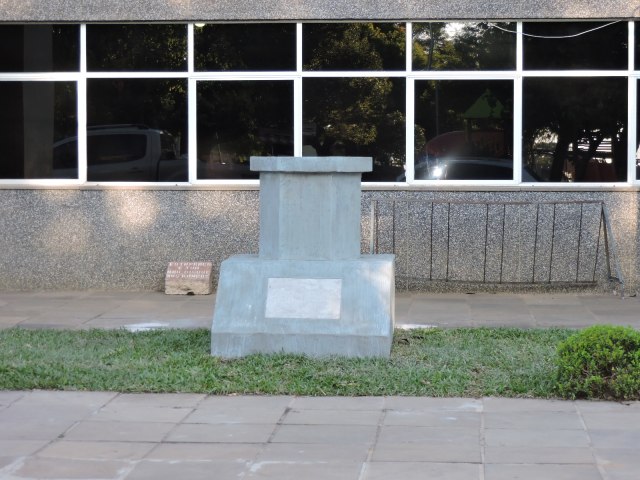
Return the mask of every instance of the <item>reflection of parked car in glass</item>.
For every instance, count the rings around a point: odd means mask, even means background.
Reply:
[[[438,159],[437,164],[433,165],[423,161],[415,165],[414,175],[414,179],[419,180],[513,180],[513,163],[511,159],[502,159],[482,157],[447,157]],[[540,180],[525,166],[522,173],[522,182],[535,182]],[[401,181],[405,181],[405,176],[403,175],[396,180]]]
[[[187,181],[187,160],[180,157],[180,139],[163,130],[155,129],[143,125],[125,124],[87,127],[87,181],[140,181],[144,182],[163,181]],[[54,169],[59,177],[77,178],[77,137],[70,137],[54,144]]]

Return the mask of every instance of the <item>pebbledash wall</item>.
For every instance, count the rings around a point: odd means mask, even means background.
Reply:
[[[0,86],[19,83],[24,100],[32,83],[70,87],[71,111],[77,112],[71,131],[53,139],[76,150],[72,170],[57,174],[50,167],[33,170],[29,141],[27,130],[27,106],[19,107],[25,127],[19,149],[0,148],[0,290],[62,289],[161,290],[169,261],[213,261],[217,268],[224,259],[236,253],[256,253],[258,241],[258,183],[245,177],[247,151],[235,156],[210,138],[205,144],[207,117],[216,125],[215,111],[232,112],[228,104],[213,94],[209,103],[205,83],[222,90],[233,82],[289,82],[283,101],[293,113],[283,125],[267,115],[264,125],[249,132],[256,154],[368,154],[378,161],[375,173],[363,185],[363,251],[369,251],[371,202],[377,203],[379,251],[394,249],[400,266],[413,277],[429,280],[443,251],[434,249],[444,227],[451,244],[445,248],[450,257],[451,279],[524,282],[531,269],[535,282],[544,285],[545,275],[571,283],[591,264],[572,270],[577,247],[590,256],[596,241],[600,258],[605,249],[591,232],[580,238],[583,246],[562,239],[563,231],[582,229],[582,211],[602,201],[609,212],[615,251],[628,294],[640,287],[640,183],[637,175],[638,45],[640,9],[636,2],[551,0],[535,2],[417,1],[208,1],[204,0],[50,1],[0,0],[0,29],[17,25],[78,25],[78,67],[53,71],[0,69]],[[168,79],[183,84],[185,118],[166,125],[180,125],[172,136],[176,158],[188,167],[173,178],[137,181],[111,173],[101,180],[90,159],[92,128],[138,129],[159,132],[168,127],[101,114],[108,102],[90,97],[104,81],[141,80]],[[141,73],[91,64],[91,26],[104,24],[131,25],[185,25],[185,71],[145,68]],[[198,44],[209,24],[258,25],[293,24],[293,66],[272,71],[209,67],[211,60]],[[353,71],[349,63],[330,68],[331,58],[306,56],[299,51],[306,45],[326,46],[318,36],[344,34],[344,29],[322,30],[322,26],[380,23],[393,24],[406,34],[405,49],[419,49],[431,57],[405,55],[401,67],[382,65]],[[330,107],[317,107],[328,91],[357,103],[354,87],[340,82],[355,77],[390,80],[382,86],[372,83],[363,91],[384,87],[384,95],[399,97],[402,129],[400,155],[393,140],[368,139],[363,132],[331,129],[328,119],[341,120],[334,111],[350,113],[346,100]],[[606,25],[612,22],[624,34],[624,65],[536,65],[537,57],[525,58],[527,47],[541,57],[553,58],[556,46],[536,46],[534,35],[584,38],[587,31],[608,32]],[[466,22],[512,37],[512,65],[470,66],[447,64],[447,52],[434,55],[434,27],[449,47]],[[566,161],[558,168],[552,159],[562,136],[550,126],[558,119],[527,113],[551,98],[549,85],[555,85],[564,97],[577,92],[578,115],[610,118],[607,123],[580,126],[583,139],[573,138],[565,151]],[[455,148],[440,139],[444,132],[475,139],[493,152],[465,152],[476,172],[456,178],[444,150]],[[498,215],[491,229],[503,228],[499,264],[480,267],[464,260],[491,246],[467,248],[478,235],[491,236],[488,217]],[[454,119],[440,129],[424,114],[431,108],[436,116],[446,111]],[[506,222],[507,242],[498,209],[517,208],[515,223]],[[380,105],[378,132],[388,129],[393,112]],[[3,143],[14,134],[6,129],[13,119],[4,116],[0,136]],[[237,98],[238,91],[255,100],[255,90],[250,87],[226,93]],[[437,209],[446,207],[446,227],[435,221]],[[215,170],[228,162],[239,169],[229,174]],[[552,222],[556,243],[542,239]],[[348,143],[349,135],[370,146],[367,150]],[[317,25],[314,36],[305,37],[304,25]],[[226,149],[244,143],[236,138],[225,143]],[[473,89],[458,88],[463,81],[477,83]],[[550,265],[536,274],[536,260]],[[9,158],[18,149],[25,158],[15,161]],[[470,90],[463,106],[454,100]],[[622,120],[610,112],[624,106]],[[622,91],[622,97],[598,91]],[[399,209],[390,221],[387,209]],[[593,267],[602,278],[601,261]],[[594,78],[593,87],[579,82]],[[215,149],[219,156],[215,165],[211,158]],[[105,86],[102,97],[113,96]],[[580,92],[591,99],[581,103]],[[403,220],[412,225],[403,230]]]

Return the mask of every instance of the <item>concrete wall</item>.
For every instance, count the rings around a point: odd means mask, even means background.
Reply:
[[[554,18],[574,19],[603,18],[627,19],[640,17],[640,9],[637,3],[626,0],[503,0],[490,2],[475,0],[354,0],[347,2],[340,0],[185,0],[131,0],[125,1],[103,0],[0,0],[0,19],[7,21],[62,21],[77,22],[124,21],[194,21],[221,20],[236,21],[269,20],[349,20],[368,19],[372,20],[481,19],[531,19]]]
[[[164,282],[164,274],[169,261],[212,261],[217,269],[222,260],[235,253],[258,253],[258,191],[206,189],[195,187],[181,190],[120,188],[105,189],[79,188],[53,189],[0,189],[0,290],[57,289],[142,290],[162,290]],[[638,191],[578,191],[574,192],[548,191],[436,191],[363,191],[363,250],[367,250],[368,220],[368,203],[371,199],[469,202],[486,201],[525,201],[529,202],[603,200],[609,208],[620,264],[628,292],[634,291],[640,283]],[[424,240],[425,230],[413,229],[409,240],[395,244],[399,263],[410,257],[412,273],[428,278],[425,255],[415,253],[415,245]],[[468,239],[478,235],[478,225],[463,220],[456,223],[460,229],[452,241],[452,248],[458,260],[469,250]],[[576,250],[568,243],[556,242],[553,255],[562,266],[563,256],[570,265]],[[550,243],[538,242],[538,258],[548,258]],[[516,241],[510,248],[526,250],[528,243]],[[476,277],[478,272],[457,271],[457,275]],[[564,227],[560,221],[557,234],[561,236]],[[457,261],[458,270],[463,269],[464,261]]]

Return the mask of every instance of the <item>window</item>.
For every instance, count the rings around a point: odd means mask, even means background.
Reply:
[[[251,155],[265,156],[272,155],[293,156],[293,81],[200,81],[197,87],[198,139],[197,172],[198,179],[257,179],[259,175],[249,170],[249,160]]]
[[[640,185],[640,100],[640,22],[563,21],[539,22],[440,21],[436,22],[348,22],[332,23],[0,25],[0,137],[6,153],[0,161],[0,182],[17,183],[149,182],[154,183],[255,183],[257,175],[248,169],[251,155],[340,155],[373,157],[373,171],[363,175],[363,181],[412,184],[529,185],[587,183],[599,188],[619,182]]]

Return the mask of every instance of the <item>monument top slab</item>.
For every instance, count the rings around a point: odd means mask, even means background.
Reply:
[[[298,157],[282,156],[260,157],[255,156],[250,158],[250,169],[253,171],[268,172],[319,173],[329,173],[333,172],[344,173],[355,173],[368,172],[372,170],[372,157]]]

